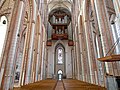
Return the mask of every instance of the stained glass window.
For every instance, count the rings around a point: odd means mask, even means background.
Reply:
[[[62,48],[58,48],[58,64],[63,64],[63,49]]]

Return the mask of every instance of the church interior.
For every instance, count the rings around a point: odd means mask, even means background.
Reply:
[[[0,90],[120,90],[120,0],[0,0]]]

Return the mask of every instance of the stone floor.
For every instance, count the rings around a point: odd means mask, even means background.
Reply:
[[[106,90],[106,88],[95,85],[88,83],[77,80],[67,79],[61,81],[53,80],[44,80],[31,84],[26,85],[19,88],[14,88],[14,90]]]

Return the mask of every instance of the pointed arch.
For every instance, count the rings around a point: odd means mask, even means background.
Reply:
[[[62,80],[63,72],[60,68],[57,72],[58,76],[58,80]]]
[[[55,49],[55,52],[56,56],[55,54],[56,60],[56,64],[64,64],[65,61],[63,60],[65,60],[64,55],[65,57],[64,53],[65,55],[65,50],[64,46],[60,43],[58,43]]]
[[[54,51],[56,47],[60,42],[64,47],[65,45],[62,40],[58,40],[54,45]]]
[[[6,16],[1,16],[0,19],[0,30],[1,28],[0,33],[0,37],[1,35],[0,42],[0,57],[3,56],[1,55],[4,47],[4,45],[5,41],[4,43],[5,39],[7,30],[8,21]]]
[[[63,42],[60,40],[59,40],[55,43],[54,48],[54,53],[55,51],[54,58],[54,73],[58,78],[57,74],[58,76],[58,70],[62,70],[63,71],[63,75],[66,75],[65,71],[66,72],[65,64],[66,66],[66,61],[65,57],[66,59],[65,47],[63,46],[65,46]]]

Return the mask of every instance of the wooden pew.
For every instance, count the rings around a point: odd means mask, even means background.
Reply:
[[[68,79],[64,80],[63,81],[65,89],[66,90],[106,90],[106,88],[102,87],[92,84],[85,82],[84,82],[77,80],[66,80]]]
[[[55,86],[57,82],[57,80],[43,80],[38,82],[37,82],[26,85],[23,86],[19,88],[14,88],[14,90],[54,90]]]

